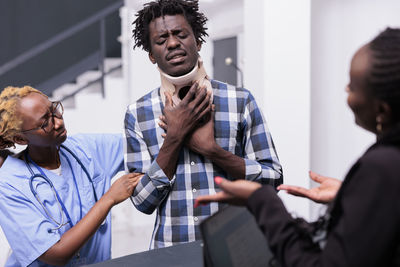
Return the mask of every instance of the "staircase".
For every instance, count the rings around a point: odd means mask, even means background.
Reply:
[[[61,100],[65,109],[64,118],[69,134],[82,133],[122,133],[123,125],[123,120],[126,107],[124,105],[125,91],[124,81],[121,68],[116,69],[104,77],[104,98],[102,94],[101,73],[100,71],[91,70],[84,73],[77,77],[76,83],[68,83],[55,90],[51,98],[53,100]],[[115,68],[121,65],[121,58],[106,58],[104,64],[106,73]]]

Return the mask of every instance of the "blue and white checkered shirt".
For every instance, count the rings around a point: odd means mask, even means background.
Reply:
[[[224,171],[209,160],[185,147],[181,149],[177,164],[176,172],[172,180],[169,180],[161,168],[157,165],[156,159],[163,142],[162,134],[164,130],[158,126],[158,121],[164,107],[160,95],[160,88],[152,91],[128,107],[125,118],[125,169],[130,172],[140,172],[145,173],[135,190],[132,199],[137,209],[150,215],[157,208],[157,215],[151,248],[158,248],[201,239],[199,227],[200,222],[218,210],[218,203],[194,208],[194,202],[197,197],[203,195],[213,194],[219,191],[214,182],[214,176],[220,176],[232,180]],[[213,96],[213,102],[215,106],[215,140],[224,149],[244,159],[245,163],[245,179],[276,186],[283,182],[282,171],[271,136],[268,130],[264,119],[252,95],[248,90],[212,80]]]

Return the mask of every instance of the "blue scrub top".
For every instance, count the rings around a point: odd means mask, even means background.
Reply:
[[[70,229],[70,224],[65,225],[58,230],[51,230],[58,226],[46,214],[44,210],[32,193],[29,186],[29,179],[31,175],[24,162],[18,158],[8,157],[0,169],[0,224],[13,251],[5,266],[49,266],[36,259],[59,241],[61,236]],[[110,181],[115,174],[123,169],[123,150],[122,135],[104,134],[80,134],[68,138],[64,143],[82,162],[87,169],[94,183],[96,192],[99,199],[110,187]],[[61,176],[43,168],[46,175],[52,182],[72,219],[74,226],[80,219],[80,207],[79,198],[69,164],[64,156],[60,152],[61,170]],[[106,220],[88,242],[80,249],[80,259],[74,258],[66,266],[74,266],[94,263],[110,259],[111,253],[111,217],[109,213]],[[95,203],[92,186],[80,165],[68,152],[64,151],[71,163],[76,179],[82,204],[82,218],[88,212]],[[39,196],[53,218],[57,221],[61,222],[60,209],[51,189],[42,179],[35,179],[33,184]],[[34,173],[40,173],[33,166]]]

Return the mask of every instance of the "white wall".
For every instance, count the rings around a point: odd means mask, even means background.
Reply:
[[[345,89],[347,81],[349,63],[352,55],[358,47],[389,25],[400,27],[400,2],[393,0],[382,1],[366,0],[354,0],[350,1],[334,0],[327,1],[315,0],[290,1],[286,0],[244,0],[244,63],[245,83],[254,93],[267,118],[284,170],[285,183],[309,187],[310,183],[306,173],[310,169],[329,176],[342,178],[355,160],[373,141],[373,136],[354,125],[352,113],[347,107]],[[280,194],[289,210],[306,218],[313,219],[322,211],[320,207],[312,204],[309,210],[310,202],[281,193]]]
[[[244,30],[244,9],[243,0],[219,0],[212,2],[217,7],[213,7],[209,5],[205,5],[200,2],[200,9],[207,16],[208,20],[207,24],[209,37],[206,39],[206,43],[202,46],[201,55],[205,62],[205,66],[208,73],[212,78],[213,74],[213,67],[212,63],[213,59],[213,41],[233,37],[237,37],[237,64],[239,68],[244,68],[244,59],[243,50],[244,40],[243,36]],[[238,78],[237,80],[240,85],[240,76],[237,72]],[[229,8],[225,7],[229,4]],[[220,11],[224,9],[224,13]]]
[[[263,110],[273,137],[283,170],[285,183],[308,187],[308,178],[310,142],[309,138],[310,120],[310,15],[311,5],[309,0],[294,1],[282,0],[245,0],[245,83],[254,91],[259,104]],[[279,193],[288,209],[300,216],[308,218],[309,212],[308,202],[303,199],[295,198],[284,193]]]
[[[359,47],[369,41],[382,30],[389,26],[400,27],[400,0],[390,0],[379,1],[371,0],[354,0],[350,1],[334,0],[326,1],[312,0],[311,47],[311,97],[311,169],[326,175],[342,179],[354,162],[374,140],[373,136],[355,125],[351,110],[347,107],[345,87],[348,82],[348,74],[351,57]],[[314,205],[311,211],[312,219],[318,215],[319,208]]]

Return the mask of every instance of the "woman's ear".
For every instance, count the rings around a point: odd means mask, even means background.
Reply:
[[[14,143],[21,145],[27,145],[29,143],[27,139],[22,135],[20,134],[18,134],[14,136],[13,139]]]
[[[380,116],[382,121],[381,121],[383,125],[386,125],[391,124],[392,120],[392,110],[390,106],[387,102],[380,100],[378,100],[378,115]]]

